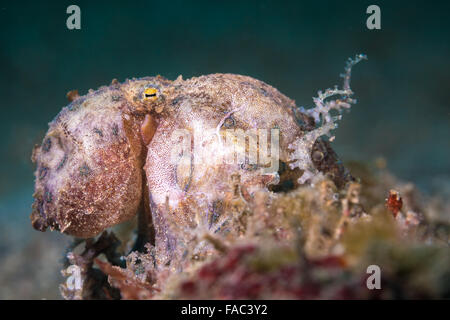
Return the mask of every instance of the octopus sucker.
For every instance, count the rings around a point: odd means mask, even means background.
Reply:
[[[251,206],[258,191],[282,192],[312,181],[316,175],[328,174],[339,188],[353,179],[342,165],[325,136],[335,129],[338,118],[330,112],[347,108],[356,101],[351,99],[350,78],[351,67],[365,57],[358,56],[347,65],[342,89],[329,89],[314,99],[316,107],[308,110],[297,107],[294,101],[264,82],[247,76],[232,74],[212,74],[184,80],[181,76],[172,82],[160,76],[126,80],[122,83],[115,81],[83,96],[74,91],[68,94],[71,103],[61,111],[51,123],[42,144],[33,150],[33,160],[37,163],[33,209],[31,217],[33,227],[41,232],[49,228],[83,239],[94,237],[107,228],[131,219],[141,211],[139,228],[155,247],[156,259],[159,265],[181,267],[186,243],[190,236],[180,229],[203,223],[198,211],[213,215],[214,219],[208,216],[204,228],[220,233],[225,219],[218,216],[218,203],[222,209],[238,205]],[[333,96],[339,96],[337,100],[329,100]]]

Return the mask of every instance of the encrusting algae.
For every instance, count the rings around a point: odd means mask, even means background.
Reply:
[[[358,54],[355,59],[349,59],[343,75],[343,86],[319,92],[311,109],[303,108],[271,86],[250,77],[228,74],[216,74],[185,80],[180,77],[173,82],[159,76],[116,82],[80,97],[75,90],[68,94],[71,103],[53,120],[41,146],[34,149],[33,160],[37,163],[35,200],[31,217],[33,226],[42,232],[49,228],[77,237],[68,252],[63,274],[69,278],[60,288],[65,299],[320,299],[450,297],[450,258],[448,247],[449,224],[444,215],[436,215],[434,208],[424,207],[412,185],[399,182],[383,168],[374,169],[358,164],[343,165],[331,147],[332,135],[343,110],[348,110],[355,102],[350,85],[352,66],[367,57]],[[377,264],[382,270],[382,290],[368,290],[366,267]]]

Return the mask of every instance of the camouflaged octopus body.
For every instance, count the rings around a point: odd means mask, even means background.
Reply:
[[[31,217],[34,228],[43,231],[48,227],[78,237],[93,237],[106,228],[130,219],[140,210],[147,212],[153,221],[147,227],[153,229],[156,253],[170,260],[173,255],[182,254],[183,234],[176,231],[177,227],[193,223],[195,212],[209,212],[217,215],[217,203],[224,207],[237,196],[250,203],[254,192],[260,189],[282,190],[281,185],[287,181],[296,184],[303,170],[291,169],[286,165],[291,160],[289,147],[315,128],[313,117],[298,111],[294,102],[274,88],[258,80],[245,76],[229,74],[213,74],[185,80],[180,77],[174,81],[156,77],[128,80],[124,84],[115,83],[76,99],[52,121],[41,146],[34,149],[33,159],[37,164],[33,211]],[[276,172],[268,172],[262,168],[241,163],[220,164],[205,160],[234,151],[223,146],[217,133],[223,129],[241,129],[247,132],[253,129],[279,129],[279,165]],[[336,184],[341,185],[348,179],[327,142],[317,139],[311,149],[301,151],[308,154],[320,152],[320,157],[311,157],[315,167],[325,173],[330,173]],[[202,153],[173,162],[174,132],[190,133],[199,138],[202,146]],[[192,158],[202,156],[202,162]]]

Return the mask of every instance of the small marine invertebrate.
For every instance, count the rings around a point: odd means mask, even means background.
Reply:
[[[391,211],[394,216],[395,218],[399,212],[402,208],[403,203],[402,199],[397,191],[393,190],[391,190],[390,189],[388,198],[386,200],[386,207]]]
[[[184,80],[181,76],[172,82],[159,76],[128,80],[122,84],[116,82],[80,97],[75,90],[68,95],[71,101],[50,124],[42,145],[34,150],[33,159],[37,164],[33,211],[31,217],[33,226],[41,231],[51,228],[73,236],[85,238],[93,237],[109,227],[130,219],[140,211],[146,224],[140,231],[155,248],[157,267],[173,266],[181,269],[189,236],[177,231],[177,226],[196,226],[207,217],[201,225],[216,233],[226,232],[218,223],[223,223],[217,204],[225,208],[252,205],[258,192],[282,181],[297,185],[327,175],[339,188],[352,179],[340,162],[328,142],[320,138],[336,128],[336,122],[341,117],[331,115],[332,110],[348,109],[353,102],[350,86],[351,67],[366,56],[358,55],[354,60],[350,59],[347,65],[342,89],[328,89],[314,98],[315,109],[297,108],[294,102],[276,89],[261,81],[245,76],[229,74],[215,74]],[[244,220],[239,232],[246,230]],[[243,220],[245,216],[238,216],[233,219]],[[341,98],[329,100],[336,95]]]

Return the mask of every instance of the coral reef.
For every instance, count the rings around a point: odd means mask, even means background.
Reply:
[[[91,261],[90,267],[108,276],[108,282],[98,281],[95,288],[87,286],[82,288],[83,298],[99,298],[95,293],[101,287],[103,291],[116,288],[122,299],[389,299],[450,298],[450,252],[448,247],[450,226],[448,219],[449,206],[422,208],[421,203],[425,202],[412,185],[398,180],[384,169],[364,166],[358,163],[347,165],[354,172],[358,172],[361,178],[359,182],[351,182],[339,191],[331,180],[325,177],[314,184],[301,186],[291,191],[272,194],[267,191],[258,191],[253,207],[243,204],[224,214],[232,215],[227,227],[229,232],[223,235],[211,232],[200,225],[186,228],[192,235],[185,258],[185,268],[177,273],[158,266],[155,257],[155,248],[149,243],[141,250],[125,255],[125,263],[117,263],[103,255]],[[378,265],[382,269],[381,290],[369,290],[366,285],[367,276],[366,270],[369,265]],[[391,187],[396,187],[396,196],[403,196],[403,207],[396,213],[390,209],[389,196]],[[131,232],[121,240],[129,242],[128,248],[134,241]],[[214,250],[201,250],[210,245]],[[405,222],[413,216],[412,222]]]

